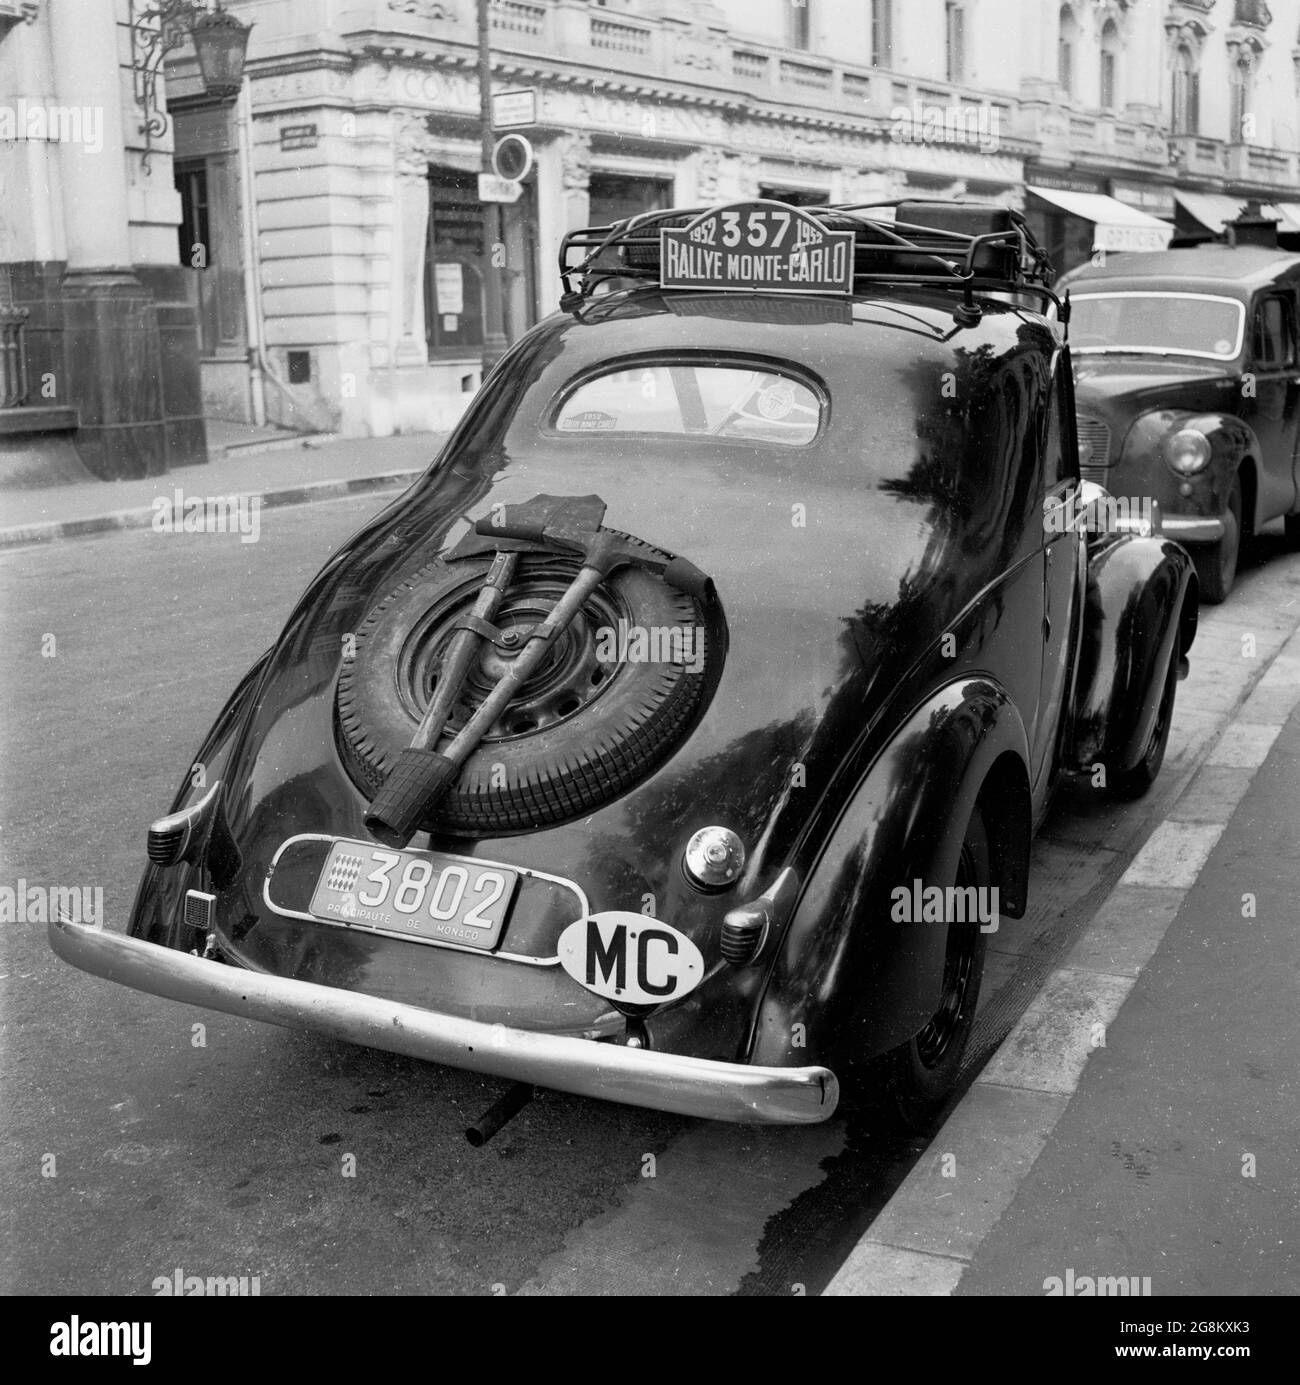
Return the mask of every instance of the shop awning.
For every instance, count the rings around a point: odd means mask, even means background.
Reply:
[[[1286,233],[1293,233],[1300,232],[1300,203],[1294,202],[1268,204],[1265,215],[1276,215],[1279,219],[1279,232]]]
[[[1094,224],[1096,228],[1094,247],[1109,251],[1154,251],[1166,249],[1173,232],[1171,224],[1116,199],[1100,193],[1061,191],[1028,185],[1028,192],[1071,215]]]
[[[1175,200],[1201,225],[1216,235],[1222,235],[1226,221],[1235,220],[1245,204],[1245,200],[1221,194],[1175,190]]]
[[[1227,195],[1175,190],[1175,199],[1197,222],[1216,235],[1223,235],[1226,222],[1236,219],[1246,205],[1246,199]],[[1300,203],[1261,203],[1262,215],[1278,220],[1278,232],[1288,233],[1300,231]]]

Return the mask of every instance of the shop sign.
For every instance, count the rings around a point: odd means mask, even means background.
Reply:
[[[1175,204],[1172,189],[1163,186],[1112,180],[1110,187],[1110,195],[1119,201],[1162,219],[1172,220],[1175,216]]]
[[[1026,163],[1024,170],[1026,184],[1056,191],[1107,194],[1108,189],[1107,180],[1099,176],[1071,170],[1055,170],[1036,167]]]
[[[319,142],[318,129],[316,123],[280,126],[280,147],[282,151],[316,148]]]

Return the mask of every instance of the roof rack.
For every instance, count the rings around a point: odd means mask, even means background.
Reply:
[[[810,217],[830,232],[853,232],[853,293],[870,284],[926,285],[959,290],[963,300],[953,312],[960,324],[977,322],[982,313],[974,298],[975,292],[1030,293],[1055,306],[1060,321],[1068,321],[1068,307],[1049,288],[1055,276],[1047,254],[1034,237],[1021,213],[1001,205],[950,199],[902,198],[886,201],[797,208],[797,213]],[[590,298],[599,284],[613,280],[660,284],[661,232],[683,228],[722,208],[700,207],[649,212],[607,225],[571,231],[562,240],[558,263],[564,290],[560,302],[561,311],[575,312]],[[877,214],[893,210],[893,220]]]

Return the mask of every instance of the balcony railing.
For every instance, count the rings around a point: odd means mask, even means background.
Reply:
[[[701,30],[667,19],[593,7],[581,0],[492,0],[495,51],[559,54],[595,66],[612,76],[624,71],[642,83],[647,76],[707,85],[710,90],[890,121],[901,107],[913,121],[935,108],[962,116],[944,124],[955,129],[975,115],[1016,156],[1038,151],[1048,158],[1075,159],[1100,169],[1115,161],[1122,168],[1163,168],[1172,153],[1185,174],[1254,182],[1268,188],[1295,187],[1300,180],[1297,154],[1239,146],[1197,135],[1168,135],[1168,116],[1151,106],[1133,106],[1120,113],[1061,105],[1054,83],[1027,81],[1016,96],[950,85],[754,40],[733,39],[722,29]],[[384,8],[386,32],[409,26],[421,35],[472,48],[476,39],[473,5],[418,7],[409,19],[401,9]],[[1270,20],[1266,4],[1238,0],[1233,10],[1237,23],[1259,26]],[[1196,10],[1208,10],[1215,0],[1180,0]]]
[[[1021,138],[1037,144],[1046,156],[1079,160],[1086,163],[1118,158],[1154,169],[1164,165],[1168,155],[1168,140],[1164,129],[1154,120],[1137,120],[1109,112],[1078,114],[1045,102],[1022,105],[1015,114],[1015,131]]]
[[[1231,145],[1226,148],[1229,176],[1241,181],[1261,184],[1279,189],[1293,190],[1298,185],[1297,156],[1288,152],[1250,145]]]
[[[648,29],[617,21],[592,16],[590,22],[590,39],[592,48],[638,56],[644,56],[649,53],[651,45],[651,34]]]
[[[780,64],[780,80],[782,85],[787,85],[793,88],[820,93],[829,92],[833,86],[833,70],[828,66],[824,67],[796,61],[782,60]]]
[[[530,37],[541,37],[545,35],[549,6],[538,3],[528,3],[524,0],[495,0],[491,9],[491,22],[494,29]]]

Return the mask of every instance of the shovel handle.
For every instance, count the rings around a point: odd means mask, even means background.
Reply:
[[[456,633],[445,656],[436,691],[427,708],[411,741],[411,748],[423,750],[435,748],[460,691],[481,637],[473,629],[461,628]],[[473,609],[473,615],[483,621],[491,621],[498,609],[517,566],[519,555],[513,551],[495,555]]]

